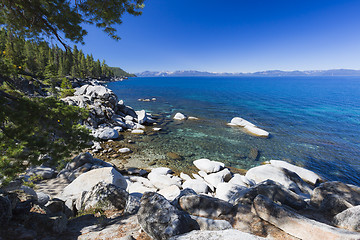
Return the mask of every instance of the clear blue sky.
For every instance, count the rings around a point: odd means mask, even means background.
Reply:
[[[345,68],[360,69],[360,0],[228,0],[224,1],[216,0],[146,0],[142,16],[125,16],[122,24],[117,27],[121,40],[117,42],[111,39],[104,33],[94,27],[87,27],[89,33],[85,40],[86,44],[80,47],[86,53],[92,53],[95,58],[105,59],[109,66],[118,66],[129,72],[156,71],[195,70],[215,72],[250,72],[266,70],[305,70]]]

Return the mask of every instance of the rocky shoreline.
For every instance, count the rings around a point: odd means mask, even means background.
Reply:
[[[42,166],[29,169],[22,177],[26,184],[21,181],[15,182],[6,189],[2,190],[0,196],[0,222],[2,227],[0,231],[0,239],[175,239],[347,239],[360,239],[360,187],[339,182],[324,181],[319,175],[306,169],[278,160],[272,160],[261,165],[250,169],[244,174],[237,173],[223,163],[204,159],[195,160],[191,169],[186,173],[165,167],[155,167],[131,157],[136,136],[162,131],[157,126],[157,116],[152,115],[143,110],[137,111],[126,105],[110,90],[95,82],[77,87],[74,96],[63,99],[66,103],[89,109],[90,116],[83,124],[91,130],[93,136],[98,139],[89,150],[75,157],[59,172],[48,166]],[[179,113],[174,116],[174,121],[197,120]],[[267,132],[257,128],[251,130],[262,137],[268,136]],[[231,123],[240,126],[245,120],[237,118]],[[29,183],[37,184],[30,188]],[[122,144],[116,144],[120,138]]]

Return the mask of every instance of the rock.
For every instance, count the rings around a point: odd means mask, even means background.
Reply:
[[[48,202],[45,206],[50,212],[54,214],[57,213],[61,212],[65,213],[66,208],[65,203],[65,202],[59,199],[51,199],[53,200],[49,200]]]
[[[285,187],[299,194],[303,193],[308,194],[312,192],[312,190],[309,185],[308,185],[295,173],[283,168],[279,168],[269,164],[259,166],[255,167],[248,170],[245,176],[250,179],[252,179],[257,183],[264,181],[269,179],[277,182],[281,184]]]
[[[182,196],[179,200],[179,204],[181,208],[182,209],[187,212],[193,215],[210,218],[219,217],[226,214],[230,213],[233,207],[233,205],[225,201],[207,196],[203,195],[189,195],[187,196]]]
[[[231,172],[227,169],[223,169],[222,171],[215,173],[210,174],[208,175],[204,178],[206,182],[207,182],[216,188],[219,184],[224,182],[225,181],[229,181],[231,178]]]
[[[122,127],[120,126],[117,126],[113,127],[113,129],[119,132],[123,132],[124,131]]]
[[[159,240],[163,240],[168,239],[173,236],[185,233],[195,229],[199,229],[199,227],[195,221],[186,213],[177,209],[171,205],[169,201],[159,194],[153,192],[145,193],[141,199],[141,203],[140,208],[137,215],[139,222],[143,230],[154,239]]]
[[[258,216],[264,220],[274,225],[289,234],[298,238],[303,239],[321,240],[326,239],[360,239],[360,234],[337,228],[316,221],[302,216],[288,209],[276,204],[269,199],[259,194],[254,200],[253,206]]]
[[[173,118],[175,120],[181,120],[179,121],[183,120],[186,120],[187,118],[185,115],[179,112],[175,114]]]
[[[38,201],[37,201],[39,205],[45,206],[50,199],[50,196],[42,192],[36,192]]]
[[[177,185],[175,186],[181,187],[181,181],[179,181],[176,179],[174,179],[166,175],[162,175],[155,172],[151,172],[148,174],[148,178],[150,181],[156,188],[161,189],[166,188],[172,185]]]
[[[165,155],[168,155],[166,156],[172,160],[176,160],[178,161],[183,159],[183,157],[176,153],[172,152],[169,152]]]
[[[180,179],[181,177],[184,181],[188,180],[191,180],[191,177],[189,175],[182,172],[180,174]]]
[[[147,128],[145,126],[138,123],[137,123],[131,128],[136,129],[142,129],[143,130]]]
[[[231,121],[230,123],[234,125],[242,127],[249,126],[255,127],[255,125],[244,119],[239,117],[234,117]]]
[[[198,169],[207,173],[214,173],[219,171],[224,168],[225,164],[220,162],[214,161],[212,161],[208,159],[199,159],[194,161],[193,162],[193,163]]]
[[[123,153],[128,153],[132,151],[128,148],[120,148],[118,151],[118,152]]]
[[[257,161],[259,157],[259,150],[256,148],[251,148],[248,156],[248,159],[252,161]]]
[[[205,178],[208,174],[206,172],[202,171],[198,171],[198,174],[203,178]]]
[[[99,208],[103,210],[121,210],[125,208],[129,194],[123,189],[113,184],[103,182],[99,182],[89,191],[83,192],[81,196],[76,201],[76,207],[78,210],[82,209],[86,210],[92,208]]]
[[[59,99],[62,101],[68,104],[68,105],[82,107],[80,108],[85,108],[92,103],[89,97],[87,96],[70,96],[65,98]]]
[[[50,216],[49,219],[49,225],[53,228],[51,228],[53,232],[57,233],[61,233],[65,231],[67,227],[67,222],[68,224],[67,218],[64,213],[60,213],[60,215]]]
[[[128,198],[127,203],[125,208],[124,213],[131,215],[136,214],[138,211],[140,207],[140,201],[141,197],[134,195],[130,194]]]
[[[252,204],[256,196],[261,195],[265,196],[273,201],[286,205],[295,209],[302,209],[307,206],[306,202],[298,195],[289,190],[280,184],[271,180],[267,180],[247,189],[240,191],[235,194],[230,198],[229,202],[235,205],[239,203],[244,204]]]
[[[266,131],[257,127],[249,126],[245,126],[244,128],[245,132],[249,133],[249,134],[254,136],[267,138],[269,136],[269,132]]]
[[[145,185],[139,182],[135,182],[133,183],[129,183],[128,186],[127,190],[129,193],[141,195],[146,192],[156,192],[157,190],[151,183],[152,187],[145,186]]]
[[[360,230],[360,205],[354,207],[346,209],[346,210],[338,214],[334,217],[333,222],[337,227],[343,228],[351,231],[355,231],[359,232]]]
[[[20,188],[21,192],[22,190],[24,194],[27,195],[26,198],[29,198],[37,200],[37,195],[35,191],[33,190],[34,189],[27,186],[23,185]]]
[[[218,231],[219,230],[231,229],[232,227],[230,223],[228,221],[224,220],[215,220],[208,218],[201,217],[195,216],[191,216],[191,218],[197,222],[200,228],[200,230]]]
[[[319,210],[326,214],[326,215],[330,214],[331,215],[335,215],[349,208],[351,208],[354,206],[345,200],[345,199],[338,195],[334,194],[329,194],[328,196],[327,194],[321,203]]]
[[[132,130],[131,133],[134,134],[144,134],[144,130],[138,129],[134,129],[136,130]]]
[[[218,239],[225,240],[260,240],[264,239],[265,240],[265,238],[260,237],[232,229],[226,229],[228,230],[214,231],[192,231],[188,233],[170,238],[169,240],[220,240]]]
[[[128,115],[126,116],[125,116],[124,120],[127,121],[133,121],[134,119],[135,118],[129,115]]]
[[[334,203],[337,202],[340,204],[333,204],[328,208],[334,208],[338,209],[337,212],[332,211],[334,215],[346,209],[346,206],[350,207],[351,205],[353,206],[360,205],[360,187],[335,181],[331,182],[326,182],[321,184],[316,188],[314,190],[311,196],[311,205],[312,205],[318,208],[322,207],[324,209],[328,209],[323,202],[330,202]],[[333,200],[340,199],[340,201],[335,201]],[[338,207],[335,206],[338,205]]]
[[[253,124],[247,121],[242,118],[238,117],[234,117],[231,121],[229,125],[243,127],[244,129],[248,134],[260,137],[268,137],[269,135],[269,133],[268,132],[264,130],[259,128]]]
[[[147,118],[145,110],[140,110],[142,111],[136,111],[137,117],[137,122],[140,124],[144,124],[147,120]]]
[[[171,185],[171,186],[164,188],[158,191],[158,194],[160,194],[166,198],[167,200],[172,201],[180,194],[180,189],[179,187],[175,185]]]
[[[157,167],[159,168],[155,168],[151,170],[152,173],[162,175],[172,174],[173,172],[170,168],[164,167]]]
[[[322,180],[320,176],[317,174],[307,169],[293,165],[284,161],[278,160],[270,160],[270,164],[277,167],[282,168],[284,168],[296,173],[297,175],[305,181],[310,183],[314,185],[318,182]]]
[[[34,175],[40,178],[41,179],[50,179],[56,177],[56,173],[55,170],[49,167],[40,166],[38,167],[29,169],[26,173],[27,175],[32,176]]]
[[[179,199],[184,196],[197,195],[197,194],[194,190],[189,188],[184,188],[186,189],[181,190],[179,195],[171,202],[171,204],[181,210],[181,208],[179,204]]]
[[[235,205],[232,212],[230,216],[226,216],[226,219],[230,219],[232,222],[233,229],[234,228],[243,232],[257,234],[265,236],[267,235],[264,231],[264,221],[256,215],[257,214],[252,211],[252,205],[244,204],[239,204]]]
[[[118,131],[112,128],[104,128],[106,129],[101,129],[97,130],[96,135],[95,133],[95,137],[97,137],[103,140],[116,139],[120,136],[119,135]]]
[[[0,225],[2,226],[7,225],[7,224],[10,220],[12,217],[12,208],[10,200],[7,197],[0,195]]]
[[[191,120],[199,120],[199,118],[191,116],[189,116],[188,119]]]
[[[76,198],[80,196],[84,191],[89,191],[97,184],[102,181],[105,183],[113,184],[118,187],[125,190],[127,186],[126,180],[115,168],[111,167],[105,167],[103,168],[95,169],[88,172],[82,174],[71,183],[65,187],[61,195],[62,199]]]
[[[246,177],[239,174],[234,174],[232,178],[229,180],[229,184],[230,183],[242,186],[249,187],[254,186],[256,184],[255,181],[251,180]]]
[[[200,193],[207,194],[209,192],[209,188],[208,184],[203,181],[204,180],[194,179],[189,179],[185,181],[182,186],[183,188],[184,189],[189,188],[194,190],[197,194],[202,194]]]
[[[215,197],[225,201],[229,201],[235,194],[241,191],[246,189],[246,187],[235,184],[229,183],[225,183],[219,183],[217,186],[216,193]]]

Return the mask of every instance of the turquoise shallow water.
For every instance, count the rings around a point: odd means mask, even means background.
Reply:
[[[338,180],[353,184],[360,185],[360,77],[175,77],[177,78],[133,78],[119,82],[108,83],[108,86],[128,105],[138,110],[144,109],[170,119],[172,115],[179,111],[187,115],[199,117],[201,121],[188,121],[184,122],[162,121],[163,133],[146,141],[147,147],[156,154],[164,155],[168,152],[176,152],[185,157],[185,161],[190,162],[198,158],[206,158],[222,161],[232,166],[246,169],[258,165],[263,161],[274,159],[282,159],[310,169],[330,180]],[[236,116],[243,118],[270,132],[271,137],[267,139],[257,138],[247,135],[238,129],[226,126],[226,123]],[[139,102],[138,98],[153,98],[157,98],[156,102]]]

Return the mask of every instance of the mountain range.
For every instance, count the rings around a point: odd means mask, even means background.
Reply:
[[[249,73],[226,73],[208,72],[192,70],[182,71],[146,71],[141,73],[137,73],[136,76],[141,77],[170,77],[205,76],[360,76],[360,70],[346,69],[333,69],[331,70],[320,70],[298,71],[288,71],[274,70],[264,71]]]

